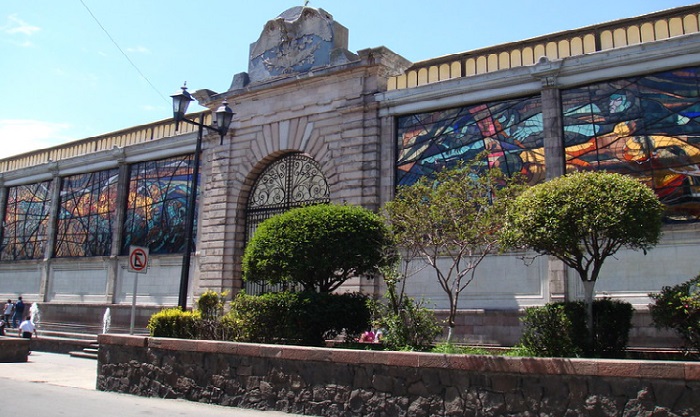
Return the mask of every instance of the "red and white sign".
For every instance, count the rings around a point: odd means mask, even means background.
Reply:
[[[148,248],[136,246],[130,246],[129,253],[129,271],[137,273],[147,273],[149,250]]]

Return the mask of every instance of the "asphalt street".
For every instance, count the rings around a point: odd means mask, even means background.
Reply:
[[[97,360],[74,358],[67,355],[33,351],[27,363],[0,363],[0,391],[4,399],[2,407],[2,415],[64,416],[97,415],[104,417],[145,416],[184,416],[205,415],[209,417],[225,416],[230,417],[288,417],[292,414],[273,411],[258,411],[191,402],[183,400],[151,398],[99,391],[95,389],[96,381]]]

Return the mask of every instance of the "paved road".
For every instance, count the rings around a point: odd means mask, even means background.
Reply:
[[[205,415],[209,417],[288,417],[293,415],[285,413],[272,411],[259,411],[197,403],[181,400],[147,398],[123,394],[96,391],[95,386],[97,362],[89,359],[73,358],[67,355],[33,351],[27,363],[0,363],[0,391],[4,400],[1,407],[2,415],[60,416],[97,415],[104,417],[145,416],[182,416]]]

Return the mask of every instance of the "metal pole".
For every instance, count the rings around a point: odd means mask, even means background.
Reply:
[[[137,292],[138,281],[138,277],[139,273],[134,273],[134,281],[132,299],[131,313],[130,322],[130,335],[134,335],[135,319],[135,312]]]
[[[200,156],[204,124],[204,114],[202,113],[200,117],[194,160],[192,184],[192,188],[188,196],[185,230],[185,240],[186,246],[182,264],[179,293],[178,306],[184,311],[187,307],[187,299],[189,283],[189,278],[191,254],[194,249],[194,243],[193,239],[195,223],[194,225],[195,209],[199,175]]]

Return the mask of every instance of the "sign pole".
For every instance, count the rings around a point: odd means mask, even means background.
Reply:
[[[136,246],[130,246],[129,253],[129,271],[134,273],[134,280],[131,311],[130,326],[130,335],[134,334],[136,307],[136,303],[138,283],[138,275],[147,273],[148,260],[149,252],[148,248]]]
[[[131,313],[130,322],[130,335],[134,335],[135,319],[135,315],[136,301],[138,281],[138,273],[134,273],[134,281],[132,299]]]

